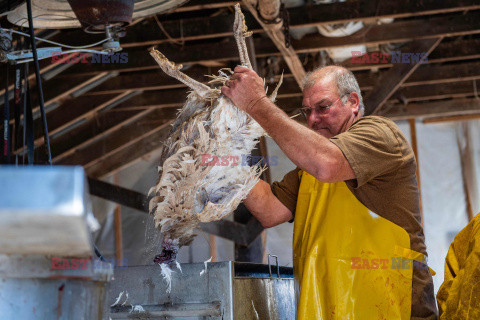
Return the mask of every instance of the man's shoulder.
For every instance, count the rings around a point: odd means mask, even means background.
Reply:
[[[386,139],[406,140],[403,133],[394,121],[391,120],[391,119],[380,116],[365,116],[362,117],[352,124],[348,131],[357,131],[365,134],[366,132],[368,136],[377,136],[378,138],[382,137]]]
[[[363,126],[367,125],[382,126],[387,126],[396,130],[399,130],[398,126],[395,123],[395,122],[388,118],[380,116],[363,116],[355,122],[352,126],[359,126],[359,125]]]

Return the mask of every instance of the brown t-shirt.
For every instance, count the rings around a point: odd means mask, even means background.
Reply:
[[[367,116],[359,119],[346,131],[330,139],[343,153],[355,173],[356,179],[345,181],[346,185],[360,202],[373,212],[405,229],[410,237],[411,249],[427,255],[420,213],[418,188],[416,178],[416,162],[412,149],[403,134],[393,121],[379,116]],[[433,291],[433,283],[428,270],[415,268],[413,276],[412,305],[412,319],[435,319],[436,308]],[[300,184],[298,173],[300,169],[296,169],[286,174],[281,182],[273,182],[272,187],[272,192],[282,203],[294,213]]]

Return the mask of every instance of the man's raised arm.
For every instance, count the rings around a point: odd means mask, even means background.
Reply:
[[[252,214],[259,220],[263,227],[269,228],[291,220],[293,216],[292,212],[283,204],[282,204],[272,192],[269,184],[262,180],[260,180],[250,192],[244,202],[245,205]]]

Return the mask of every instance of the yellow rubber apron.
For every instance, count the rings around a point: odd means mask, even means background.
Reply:
[[[392,264],[392,259],[421,259],[423,255],[410,250],[410,241],[408,233],[401,227],[381,217],[370,214],[368,209],[356,199],[344,182],[334,183],[322,183],[306,172],[300,170],[301,181],[296,208],[293,240],[294,270],[296,280],[297,319],[353,319],[357,320],[388,319],[411,319],[412,266],[401,267],[397,264]]]

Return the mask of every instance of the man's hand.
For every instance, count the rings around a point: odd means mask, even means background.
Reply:
[[[259,77],[255,71],[243,66],[238,66],[234,69],[234,73],[221,89],[221,92],[226,96],[240,109],[248,113],[250,113],[258,102],[264,98],[268,99],[266,95],[262,78]]]

